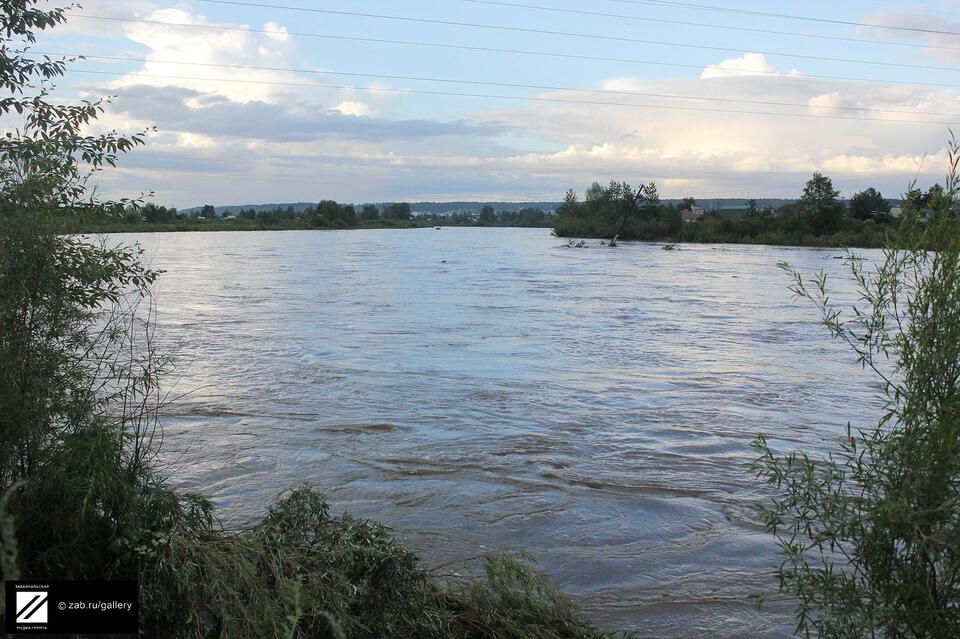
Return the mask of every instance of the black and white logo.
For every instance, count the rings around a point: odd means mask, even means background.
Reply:
[[[48,621],[48,592],[42,591],[18,591],[16,594],[16,623],[21,624],[46,624]]]

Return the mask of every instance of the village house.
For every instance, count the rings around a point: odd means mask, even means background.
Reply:
[[[691,222],[699,218],[705,213],[705,209],[701,207],[696,206],[692,206],[690,209],[681,211],[681,218],[683,222]]]

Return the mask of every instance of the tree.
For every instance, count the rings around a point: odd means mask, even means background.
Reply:
[[[151,202],[142,207],[141,212],[145,220],[150,223],[163,223],[175,221],[177,213],[176,209],[159,206]]]
[[[411,217],[411,211],[409,203],[395,203],[389,205],[384,209],[383,216],[385,219],[400,220],[409,220]]]
[[[375,205],[371,204],[365,204],[362,209],[360,215],[360,219],[366,221],[370,221],[379,219],[380,215],[380,211]]]
[[[762,436],[754,443],[760,454],[757,473],[777,490],[773,503],[762,511],[767,528],[777,536],[785,559],[778,571],[781,589],[797,598],[798,635],[854,639],[862,637],[945,639],[960,636],[960,222],[952,212],[958,185],[956,170],[960,157],[960,147],[951,139],[951,171],[944,194],[928,220],[906,219],[898,231],[900,235],[876,267],[856,258],[848,261],[861,304],[846,313],[832,304],[822,272],[811,281],[794,272],[793,292],[814,302],[832,336],[849,345],[860,365],[877,375],[886,407],[874,427],[848,426],[839,450],[827,456],[798,451],[783,456]]]
[[[945,201],[949,199],[949,195],[941,184],[934,184],[925,194],[913,184],[905,196],[903,204],[903,212],[905,217],[912,217],[927,218],[930,214],[938,208],[943,206]]]
[[[117,162],[118,156],[143,143],[144,133],[89,135],[84,130],[103,112],[104,100],[73,105],[48,98],[49,81],[64,74],[65,61],[44,58],[40,63],[25,55],[26,45],[35,41],[35,33],[64,22],[65,11],[34,0],[0,2],[0,112],[18,123],[0,141],[0,495],[12,495],[8,505],[19,527],[31,533],[19,539],[17,559],[23,576],[57,575],[61,578],[136,576],[135,568],[123,572],[116,557],[123,537],[138,530],[139,499],[151,491],[149,465],[154,413],[148,408],[161,402],[157,384],[158,365],[153,350],[136,348],[144,318],[137,312],[157,274],[143,266],[139,247],[112,247],[57,233],[59,218],[82,215],[121,216],[140,200],[101,201],[87,185],[92,175]],[[0,541],[5,560],[9,541]]]
[[[758,203],[756,199],[749,199],[746,203],[746,213],[747,217],[758,217],[761,212]]]
[[[691,211],[696,204],[696,199],[693,197],[686,197],[681,200],[678,206],[679,210],[684,211]]]
[[[642,187],[643,194],[640,199],[639,203],[641,211],[648,214],[659,212],[661,207],[661,203],[657,186],[655,182],[651,181],[644,187]]]
[[[492,225],[496,220],[496,215],[494,209],[490,205],[485,205],[481,210],[479,217],[479,223],[487,225]]]
[[[879,214],[889,214],[891,209],[889,205],[883,197],[881,193],[872,187],[855,194],[851,197],[849,208],[852,216],[861,219],[866,219],[875,217]]]
[[[808,221],[812,231],[817,234],[828,234],[837,230],[844,211],[844,206],[839,200],[839,192],[834,189],[831,179],[817,172],[807,183],[799,202],[803,214]]]
[[[212,219],[216,217],[216,210],[214,206],[209,204],[205,204],[201,209],[198,215],[203,217],[207,219]]]

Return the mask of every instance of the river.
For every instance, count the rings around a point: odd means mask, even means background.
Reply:
[[[751,441],[762,431],[782,450],[797,446],[822,451],[836,441],[847,421],[867,426],[880,412],[873,381],[827,333],[810,303],[794,300],[776,263],[783,259],[808,272],[825,269],[839,286],[838,299],[850,298],[839,250],[689,244],[667,252],[659,244],[625,243],[618,248],[569,249],[543,229],[444,229],[324,232],[178,233],[113,237],[142,243],[154,268],[166,269],[156,291],[160,336],[179,361],[173,395],[184,395],[165,411],[164,459],[174,483],[214,498],[229,525],[249,523],[283,492],[306,482],[328,494],[334,510],[384,520],[435,564],[494,550],[524,550],[603,627],[632,630],[646,637],[788,637],[793,626],[789,603],[775,594],[776,547],[755,521],[751,507],[769,493],[750,473]],[[762,592],[768,600],[758,609],[751,597]]]

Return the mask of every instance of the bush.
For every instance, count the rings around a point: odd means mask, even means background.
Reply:
[[[87,163],[96,170],[139,143],[139,138],[80,135],[86,124],[100,113],[100,102],[74,107],[46,103],[45,96],[20,97],[32,77],[40,82],[63,73],[63,61],[32,62],[13,39],[34,42],[33,32],[63,22],[64,10],[38,10],[36,0],[5,3],[0,16],[0,76],[13,96],[0,100],[0,114],[25,113],[26,125],[0,140],[0,493],[0,577],[43,579],[139,579],[141,627],[145,636],[199,639],[219,637],[600,637],[566,599],[522,564],[490,559],[485,583],[444,581],[428,572],[411,549],[393,539],[388,528],[373,521],[331,516],[322,496],[304,487],[281,500],[254,529],[234,534],[218,527],[212,505],[200,496],[173,492],[151,463],[158,450],[158,415],[164,404],[160,381],[170,362],[156,351],[150,287],[160,274],[142,266],[140,249],[92,244],[85,238],[57,235],[59,220],[80,210],[102,220],[129,210],[126,203],[96,203],[84,190]],[[327,203],[347,223],[352,223],[353,208]],[[293,210],[277,211],[272,220],[281,225],[293,218]],[[15,526],[30,533],[16,543]]]
[[[759,475],[779,491],[776,500],[761,511],[767,527],[777,536],[785,558],[778,571],[781,589],[797,598],[797,632],[811,637],[960,637],[960,223],[952,210],[960,148],[951,144],[950,198],[929,219],[905,224],[895,244],[905,250],[888,249],[874,272],[859,259],[849,259],[863,305],[846,314],[831,304],[822,272],[811,284],[795,272],[794,293],[816,303],[831,334],[850,345],[859,364],[874,371],[882,386],[887,408],[875,426],[861,430],[848,426],[839,451],[824,458],[800,452],[779,456],[762,436],[757,440]]]

